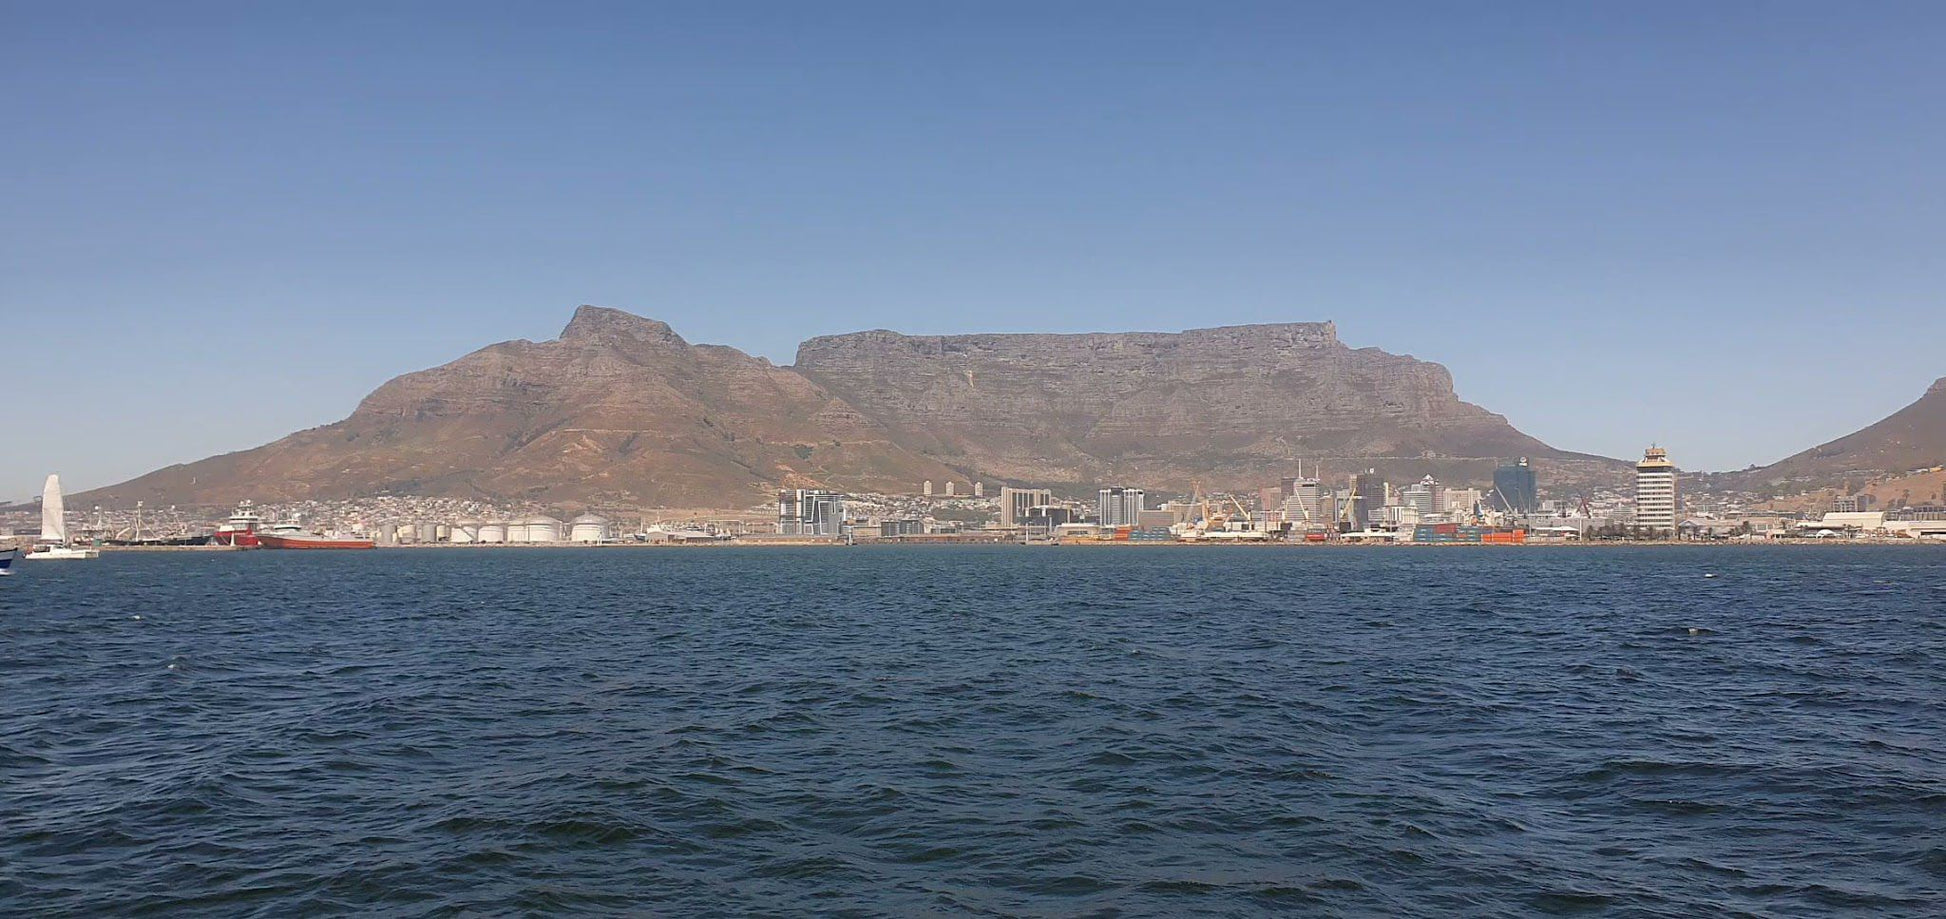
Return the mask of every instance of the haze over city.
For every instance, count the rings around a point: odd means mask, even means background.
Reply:
[[[805,337],[879,327],[914,333],[1172,330],[1244,323],[1335,320],[1341,340],[1446,364],[1460,393],[1555,447],[1628,458],[1658,440],[1691,470],[1762,464],[1869,423],[1911,401],[1938,375],[1946,129],[1936,116],[1946,15],[1936,4],[1639,6],[1605,8],[1404,6],[1326,16],[1287,4],[982,6],[977,13],[885,3],[825,6],[358,5],[276,10],[230,5],[6,5],[1,33],[0,162],[0,312],[17,392],[0,461],[0,499],[26,498],[50,470],[83,489],[337,420],[384,380],[508,338],[551,339],[574,303],[602,303],[666,321],[692,342],[725,343],[785,364]]]

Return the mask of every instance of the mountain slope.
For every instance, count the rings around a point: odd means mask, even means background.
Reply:
[[[498,343],[440,367],[396,378],[374,391],[342,422],[293,434],[269,445],[157,471],[129,482],[77,496],[78,501],[106,504],[150,503],[221,504],[248,498],[265,501],[394,493],[580,503],[705,504],[754,501],[777,482],[907,490],[921,478],[945,479],[950,471],[891,444],[881,427],[796,373],[726,347],[689,345],[665,324],[614,310],[583,306],[556,341]]]
[[[1823,486],[1851,476],[1892,474],[1946,464],[1946,376],[1934,382],[1920,399],[1880,421],[1851,434],[1801,452],[1764,467],[1727,474],[1721,478],[1727,484],[1747,487],[1758,484],[1802,483]]]

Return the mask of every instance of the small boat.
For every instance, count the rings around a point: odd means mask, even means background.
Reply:
[[[20,557],[29,560],[78,560],[99,558],[99,549],[56,545],[39,545],[32,551]]]
[[[270,530],[256,534],[259,544],[266,549],[375,549],[376,541],[370,538],[320,534],[306,532],[299,524],[285,523],[273,526]]]
[[[0,576],[11,576],[11,565],[21,554],[19,548],[0,549]]]
[[[77,560],[98,558],[100,551],[90,548],[69,546],[62,489],[57,475],[50,474],[44,486],[42,509],[42,531],[41,538],[32,551],[19,557],[30,560]]]

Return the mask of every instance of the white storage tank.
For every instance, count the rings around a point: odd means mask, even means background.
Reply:
[[[487,522],[480,525],[477,542],[484,544],[501,544],[508,542],[508,525],[503,522]]]
[[[420,543],[431,543],[438,540],[438,526],[430,523],[421,523],[416,526],[416,541]]]
[[[481,522],[473,520],[462,520],[452,526],[451,533],[451,542],[458,544],[469,544],[479,542],[480,538]]]
[[[536,515],[525,520],[527,543],[554,543],[562,541],[563,527],[561,520],[545,515]]]
[[[569,541],[584,543],[594,543],[606,541],[612,537],[609,519],[591,513],[587,513],[574,518],[569,525]]]
[[[530,542],[526,520],[517,520],[507,524],[505,528],[505,542],[519,544]]]

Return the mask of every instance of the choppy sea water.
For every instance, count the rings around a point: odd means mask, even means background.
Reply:
[[[1946,910],[1946,551],[1900,548],[1415,550],[920,547],[108,555],[94,562],[32,564],[0,586],[0,912],[50,915],[551,912],[683,915],[1243,915],[1291,911],[1324,914],[1937,915]]]

